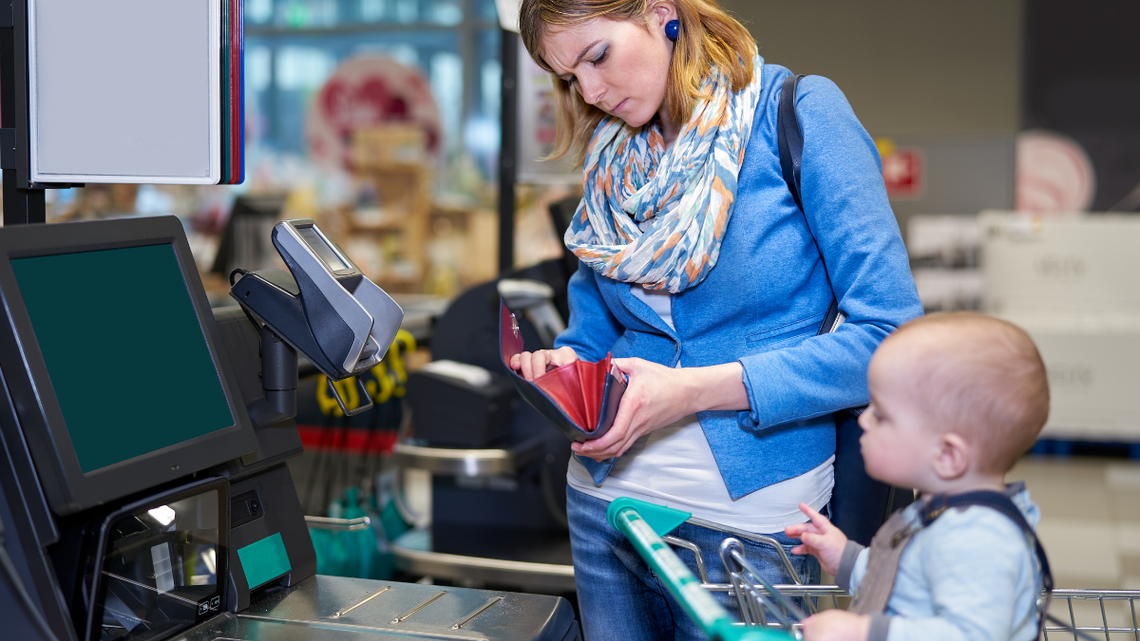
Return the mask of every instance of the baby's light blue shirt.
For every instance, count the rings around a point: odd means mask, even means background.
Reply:
[[[926,641],[1029,641],[1038,638],[1038,617],[1036,606],[1041,587],[1041,576],[1038,570],[1033,546],[1021,529],[1008,517],[990,508],[972,506],[964,509],[950,509],[915,534],[902,554],[895,582],[886,610],[886,621],[874,621],[870,641],[897,641],[919,639]],[[839,568],[838,577],[850,576],[848,591],[854,594],[867,570],[869,547],[854,554],[844,554],[845,560],[854,559],[853,566]],[[1028,490],[1022,489],[1010,498],[1034,529],[1040,517],[1039,508],[1030,500]],[[921,526],[923,501],[918,501],[904,509],[904,516],[913,527]]]

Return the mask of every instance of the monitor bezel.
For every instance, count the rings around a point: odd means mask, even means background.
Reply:
[[[229,371],[217,328],[180,220],[173,216],[162,216],[19,226],[0,229],[0,301],[4,322],[0,322],[0,354],[22,434],[36,468],[41,487],[52,510],[62,516],[114,501],[229,461],[257,450],[257,439],[233,374]],[[146,246],[170,245],[177,262],[234,421],[228,427],[84,474],[72,442],[11,263],[14,259]],[[177,390],[172,390],[173,410],[177,411]]]

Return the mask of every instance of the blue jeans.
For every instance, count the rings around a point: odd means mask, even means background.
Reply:
[[[678,640],[703,640],[708,638],[689,617],[624,536],[608,524],[605,516],[609,502],[567,488],[567,509],[579,608],[585,639],[591,641],[618,639],[625,641],[673,639]],[[719,557],[719,545],[728,535],[718,531],[685,523],[668,534],[696,544],[702,552],[711,583],[730,583]],[[745,555],[756,569],[772,584],[794,583],[774,549],[766,545],[742,539]],[[799,543],[781,533],[767,534],[780,542],[791,559],[793,566],[805,583],[818,584],[820,579],[819,563],[814,557],[792,555],[789,550]],[[739,609],[732,593],[713,593],[718,601],[739,620]],[[693,554],[687,550],[672,548],[695,576],[699,576]]]

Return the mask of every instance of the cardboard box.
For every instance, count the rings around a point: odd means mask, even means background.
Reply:
[[[968,269],[914,268],[912,272],[918,293],[926,313],[963,310],[976,310],[980,308],[983,288],[981,270]]]
[[[1026,330],[1035,341],[1045,363],[1049,378],[1051,397],[1050,417],[1041,437],[1058,439],[1121,442],[1140,442],[1140,414],[1136,402],[1140,386],[1140,316],[1038,315],[1023,314],[1001,316]]]
[[[979,266],[979,257],[981,245],[981,230],[978,214],[915,214],[909,220],[907,236],[907,248],[912,266],[918,268],[975,269]]]
[[[1078,215],[1049,218],[999,212],[983,212],[980,216],[982,227],[983,310],[997,314],[1046,313],[1077,315],[1140,315],[1140,280],[1137,276],[1135,255],[1140,244],[1140,217],[1108,214]]]

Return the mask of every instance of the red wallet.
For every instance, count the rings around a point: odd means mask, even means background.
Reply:
[[[578,360],[545,373],[533,381],[527,381],[510,367],[510,357],[524,351],[523,340],[513,313],[501,301],[500,318],[500,344],[501,358],[521,396],[569,438],[576,441],[592,440],[605,434],[612,425],[622,395],[626,388],[625,375],[612,364],[610,355],[598,362]]]

